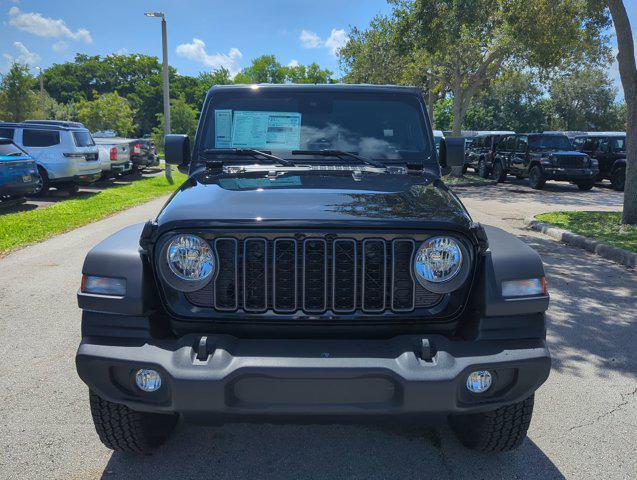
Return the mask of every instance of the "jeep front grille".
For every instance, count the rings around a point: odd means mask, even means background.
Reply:
[[[429,308],[440,302],[443,296],[424,289],[413,278],[411,265],[417,242],[410,238],[343,238],[326,235],[306,238],[258,238],[254,237],[236,238],[223,237],[210,241],[217,253],[218,271],[214,280],[200,290],[186,294],[187,300],[195,306],[211,308],[220,312],[243,311],[251,313],[264,313],[270,310],[282,314],[303,313],[313,315],[329,312],[336,314],[350,314],[360,311],[371,314],[411,312],[418,308]]]
[[[558,155],[556,157],[557,163],[556,161],[557,166],[567,168],[584,168],[584,157],[576,156],[562,155]]]

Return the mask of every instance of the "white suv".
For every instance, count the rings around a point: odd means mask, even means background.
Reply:
[[[9,138],[29,153],[37,163],[41,181],[33,195],[38,196],[46,194],[51,186],[61,190],[65,190],[72,194],[76,193],[80,185],[93,183],[100,178],[102,171],[98,150],[89,131],[80,123],[74,122],[52,121],[27,121],[19,123],[10,123],[0,122],[0,137]]]

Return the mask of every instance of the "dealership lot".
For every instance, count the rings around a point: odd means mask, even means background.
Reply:
[[[541,254],[546,267],[552,301],[549,313],[549,343],[553,357],[553,370],[548,381],[537,393],[535,412],[528,439],[519,451],[492,457],[469,452],[460,446],[447,427],[349,426],[230,425],[209,428],[182,426],[157,454],[143,458],[106,451],[95,434],[88,409],[86,389],[74,372],[74,353],[79,340],[79,312],[74,295],[79,283],[82,260],[90,247],[123,226],[152,217],[164,203],[162,198],[14,253],[0,260],[0,356],[0,478],[247,478],[485,478],[631,478],[637,469],[634,447],[637,442],[637,364],[634,304],[637,293],[637,274],[575,248],[559,245],[545,236],[525,229],[522,220],[530,214],[562,209],[620,210],[622,194],[600,187],[585,193],[568,184],[548,183],[545,191],[533,191],[522,181],[513,180],[501,185],[476,188],[457,188],[457,192],[475,220],[504,228],[523,239]]]

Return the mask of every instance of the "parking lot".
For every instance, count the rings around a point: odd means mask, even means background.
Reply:
[[[548,210],[573,209],[619,210],[622,194],[601,187],[585,193],[570,185],[549,183],[545,191],[533,191],[522,181],[513,180],[501,185],[455,189],[475,220],[500,227],[514,233],[538,251],[545,263],[552,300],[548,318],[548,338],[553,358],[553,370],[547,383],[537,393],[534,417],[527,440],[518,451],[497,456],[480,455],[462,448],[446,426],[270,425],[181,426],[167,444],[152,456],[142,457],[110,452],[100,444],[89,415],[87,390],[75,373],[74,355],[80,336],[80,313],[75,300],[83,258],[90,247],[123,226],[153,217],[166,199],[159,199],[0,258],[0,333],[5,340],[0,346],[0,424],[1,478],[249,478],[507,478],[633,478],[637,468],[634,447],[637,442],[637,366],[634,300],[637,293],[636,273],[524,228],[523,217]]]

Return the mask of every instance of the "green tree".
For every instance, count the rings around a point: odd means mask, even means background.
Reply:
[[[315,84],[332,83],[332,72],[327,69],[321,69],[317,63],[313,63],[307,66],[303,65],[290,66],[286,67],[286,81],[291,83],[306,84]]]
[[[171,108],[170,115],[171,131],[175,133],[186,134],[193,140],[198,124],[198,111],[186,102],[183,95],[178,98],[170,100],[170,104]],[[152,136],[159,149],[163,151],[164,123],[164,114],[157,114],[158,126],[153,129]]]
[[[29,72],[28,66],[15,62],[13,62],[8,72],[0,79],[0,118],[6,121],[18,122],[35,116],[38,111],[38,97],[34,90],[36,84],[36,80]]]
[[[235,76],[235,83],[241,84],[264,83],[268,83],[279,84],[284,83],[286,79],[287,69],[279,63],[274,55],[264,55],[257,58],[253,59],[250,66],[243,69]]]
[[[449,0],[390,0],[394,7],[389,22],[394,33],[391,38],[399,52],[403,52],[416,71],[422,71],[422,78],[429,78],[440,91],[451,91],[453,100],[453,132],[459,135],[464,118],[474,96],[487,86],[490,80],[494,79],[504,65],[518,62],[528,66],[546,69],[557,68],[563,69],[585,60],[591,62],[601,59],[605,53],[604,30],[608,25],[608,16],[589,9],[589,1],[563,0],[474,0],[469,1]]]
[[[637,224],[637,60],[635,54],[635,42],[630,22],[624,3],[620,0],[608,0],[599,7],[608,7],[612,16],[617,39],[617,57],[620,75],[625,98],[627,115],[626,128],[627,134],[626,151],[627,167],[622,218],[622,222],[626,224]]]
[[[625,118],[621,118],[621,110],[615,102],[617,92],[604,70],[593,67],[586,67],[572,73],[553,79],[549,86],[551,113],[560,120],[559,127],[568,130],[579,130],[583,131],[600,130],[616,130],[623,129],[625,124]]]
[[[197,105],[203,105],[204,98],[210,88],[215,85],[228,85],[234,83],[231,77],[230,72],[226,67],[220,67],[210,72],[201,72],[196,78],[197,81],[196,94]]]
[[[77,117],[88,129],[93,131],[106,130],[112,130],[116,132],[121,136],[126,136],[131,134],[135,131],[135,126],[133,120],[134,113],[126,99],[122,97],[116,92],[101,95],[90,101],[82,100],[77,105]]]
[[[511,130],[521,132],[542,131],[547,128],[544,91],[535,74],[531,72],[507,69],[491,82],[485,90],[476,96],[467,111],[464,123],[464,128],[470,130]]]
[[[427,109],[437,129],[442,127],[435,123],[434,104],[438,98],[444,95],[444,89],[442,83],[434,77],[426,64],[426,59],[418,52],[404,47],[400,39],[396,21],[384,16],[378,16],[371,21],[369,28],[363,30],[353,27],[349,33],[349,42],[339,51],[341,67],[347,72],[343,79],[347,83],[391,84],[419,86],[423,91],[427,99]]]

